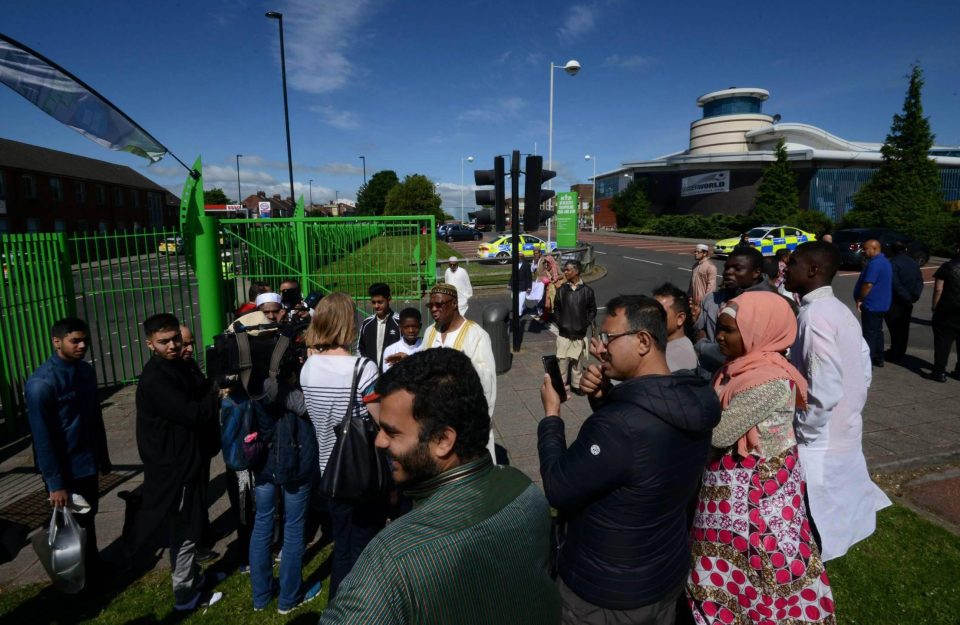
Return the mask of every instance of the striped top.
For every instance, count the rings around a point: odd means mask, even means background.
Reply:
[[[358,357],[342,355],[320,355],[309,356],[301,372],[300,382],[304,395],[308,414],[316,432],[319,450],[319,466],[324,470],[336,441],[336,437],[333,428],[342,421],[349,404],[353,370]],[[377,380],[377,369],[376,364],[368,360],[361,373],[355,402],[354,415],[360,415],[367,412],[361,399]]]
[[[352,571],[343,582],[334,601],[321,618],[321,624],[373,624],[542,625],[559,623],[560,608],[558,591],[548,572],[550,518],[548,505],[542,491],[514,467],[495,467],[486,453],[482,458],[444,473],[407,492],[416,502],[413,510],[387,526],[366,547]]]

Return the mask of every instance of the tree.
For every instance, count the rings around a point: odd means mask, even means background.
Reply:
[[[787,223],[799,210],[799,195],[794,174],[788,162],[784,139],[781,138],[776,147],[776,161],[764,168],[762,178],[758,186],[755,204],[751,214],[758,224],[770,223],[774,224]]]
[[[207,205],[218,205],[233,204],[232,200],[226,196],[222,188],[216,187],[209,190],[204,190],[204,203]]]
[[[397,174],[391,170],[383,170],[375,173],[366,184],[361,185],[358,191],[356,207],[356,215],[383,215],[386,207],[386,198],[392,188],[400,183]]]
[[[393,187],[387,195],[384,215],[434,215],[438,220],[442,219],[441,200],[440,196],[436,194],[434,183],[424,175],[414,174],[405,177],[404,181]]]
[[[881,150],[883,160],[875,175],[861,189],[854,198],[854,210],[847,214],[846,224],[895,228],[917,236],[941,236],[950,218],[943,211],[938,167],[930,158],[929,153],[934,141],[928,118],[924,118],[920,92],[924,84],[922,69],[913,65],[902,113],[894,115],[891,129]]]
[[[643,227],[652,217],[650,210],[651,204],[647,194],[645,180],[635,179],[622,191],[613,197],[610,203],[610,209],[616,214],[617,227]]]

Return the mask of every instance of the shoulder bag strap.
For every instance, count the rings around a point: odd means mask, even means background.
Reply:
[[[348,406],[341,421],[341,426],[345,426],[353,415],[354,407],[356,403],[356,395],[360,376],[368,359],[362,357],[358,357],[355,363]]]
[[[235,335],[238,349],[239,369],[239,378],[244,389],[246,392],[250,379],[252,370],[251,349],[250,351],[249,337],[246,332],[237,332]]]
[[[279,371],[279,367],[284,354],[290,342],[290,338],[284,335],[280,335],[271,356],[269,367],[269,378],[276,379]]]

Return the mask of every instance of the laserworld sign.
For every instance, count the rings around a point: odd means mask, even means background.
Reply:
[[[681,179],[681,197],[724,192],[729,192],[729,184],[730,174],[729,170],[721,171],[687,177]]]

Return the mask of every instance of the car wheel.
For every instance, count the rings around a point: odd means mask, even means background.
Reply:
[[[508,263],[510,259],[510,255],[506,252],[501,252],[496,255],[497,262],[502,265],[504,265]]]

